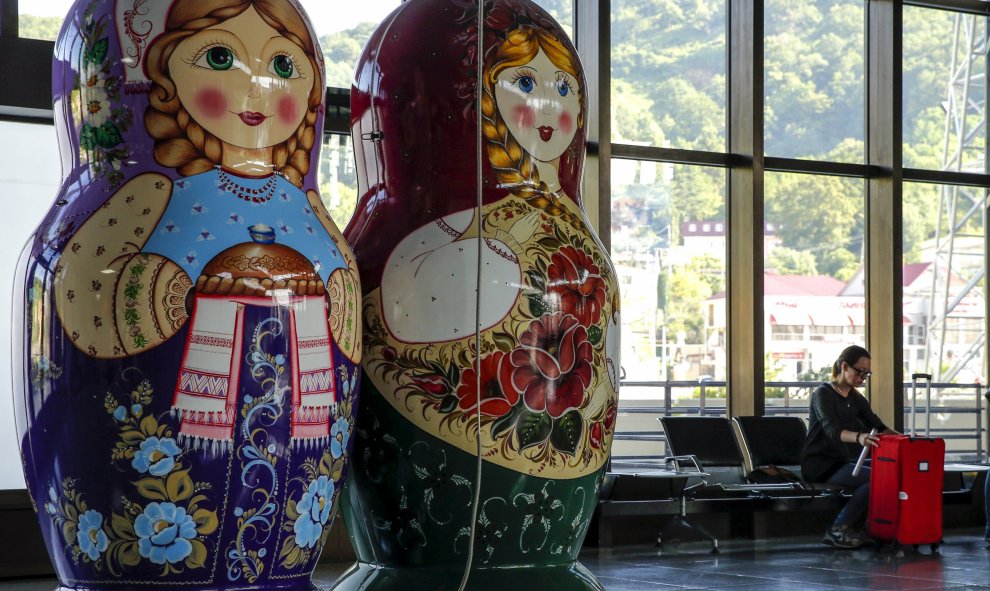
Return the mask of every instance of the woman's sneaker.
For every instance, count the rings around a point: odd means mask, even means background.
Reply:
[[[847,526],[843,525],[838,527],[832,527],[826,533],[822,541],[826,544],[837,548],[852,549],[856,549],[861,547],[867,542],[862,533]]]

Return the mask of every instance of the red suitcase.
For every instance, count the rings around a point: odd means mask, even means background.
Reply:
[[[942,540],[942,502],[945,441],[939,438],[920,438],[898,435],[880,437],[880,445],[873,450],[871,469],[868,527],[869,536],[879,541],[913,545],[930,544],[934,549]]]

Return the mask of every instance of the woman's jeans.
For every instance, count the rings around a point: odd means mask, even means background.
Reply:
[[[855,465],[850,463],[840,469],[828,479],[827,483],[841,486],[845,488],[855,489],[851,498],[840,512],[833,523],[832,527],[837,528],[841,526],[850,526],[860,518],[867,508],[869,502],[870,480],[870,468],[864,465],[857,476],[853,476],[852,472]]]

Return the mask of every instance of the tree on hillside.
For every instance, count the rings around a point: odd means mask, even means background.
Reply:
[[[861,263],[863,254],[865,193],[863,180],[815,175],[793,174],[769,174],[766,183],[766,221],[777,227],[777,235],[785,247],[810,253],[819,272],[844,280],[852,276]]]
[[[369,22],[359,24],[354,28],[321,37],[320,41],[324,54],[326,65],[327,85],[331,87],[346,88],[351,87],[357,63],[366,42],[377,27],[379,23]]]
[[[35,16],[28,14],[19,14],[18,19],[19,37],[26,38],[51,41],[55,41],[65,18],[60,16],[52,17]]]
[[[865,59],[864,14],[863,3],[840,0],[795,3],[784,0],[770,0],[767,5],[765,54],[766,112],[765,132],[767,153],[788,157],[821,158],[840,143],[848,139],[862,140],[864,136],[863,109],[865,92],[863,77]],[[864,162],[864,154],[855,154],[853,162]]]
[[[768,256],[765,265],[765,270],[779,275],[818,275],[815,257],[809,252],[797,250],[783,246],[779,246],[774,248]]]

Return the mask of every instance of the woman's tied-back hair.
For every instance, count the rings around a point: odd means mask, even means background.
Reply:
[[[576,60],[555,34],[535,27],[522,27],[510,31],[486,64],[482,100],[483,130],[487,143],[487,154],[499,184],[510,189],[512,193],[522,198],[533,207],[561,219],[583,233],[587,233],[581,218],[569,212],[541,179],[532,158],[511,134],[497,107],[494,92],[498,75],[506,69],[524,65],[533,60],[541,48],[556,67],[580,80]],[[578,118],[577,126],[583,126],[583,110]],[[578,89],[579,96],[584,89]]]
[[[315,45],[305,21],[289,1],[277,0],[177,0],[169,12],[164,34],[149,47],[146,65],[152,85],[144,122],[149,133],[155,140],[154,157],[161,165],[174,168],[184,177],[208,171],[222,162],[222,142],[193,120],[180,101],[167,64],[176,47],[185,39],[196,33],[239,15],[252,6],[267,24],[302,49],[309,59],[314,78],[306,114],[296,132],[273,149],[273,160],[276,170],[297,187],[302,187],[303,179],[310,169],[310,153],[318,137],[315,127],[323,97],[324,84],[314,51]]]
[[[843,350],[833,365],[832,370],[832,380],[837,379],[841,372],[841,366],[843,362],[852,368],[861,358],[871,358],[869,353],[864,347],[856,345],[852,345]]]

